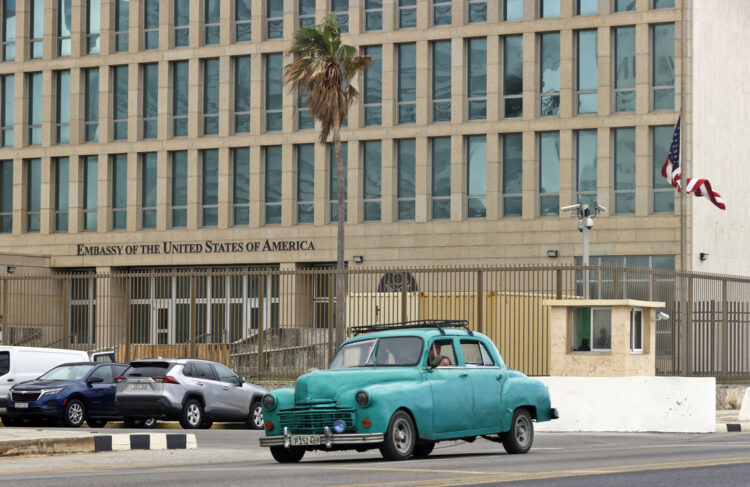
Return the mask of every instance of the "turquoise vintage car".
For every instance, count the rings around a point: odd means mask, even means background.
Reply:
[[[464,322],[427,321],[353,328],[355,332],[367,332],[345,341],[338,349],[327,370],[312,370],[297,379],[295,387],[275,390],[263,397],[266,436],[260,439],[260,446],[269,447],[274,458],[281,463],[298,462],[308,450],[379,449],[385,458],[398,460],[429,455],[437,441],[463,439],[471,441],[480,436],[491,441],[501,442],[508,453],[526,453],[531,448],[534,436],[533,421],[540,422],[558,418],[557,410],[551,407],[549,392],[542,383],[506,366],[492,341],[485,335],[470,331]]]

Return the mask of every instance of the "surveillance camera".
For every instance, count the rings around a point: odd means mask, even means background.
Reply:
[[[580,206],[580,204],[573,204],[575,205],[571,205],[565,206],[560,208],[561,211],[569,211],[578,210]]]
[[[597,203],[595,203],[594,206],[597,212],[600,213],[604,213],[607,211],[606,207],[604,207],[600,205]]]
[[[663,320],[667,320],[670,318],[669,315],[661,311],[658,311],[655,316],[656,320],[659,321]]]
[[[594,222],[592,218],[591,217],[587,217],[589,218],[586,218],[585,225],[587,229],[592,229],[594,226]]]
[[[579,232],[583,232],[583,220],[578,220],[578,222],[577,227]]]

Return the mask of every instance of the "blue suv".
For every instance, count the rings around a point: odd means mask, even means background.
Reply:
[[[114,377],[119,376],[128,366],[124,364],[110,363],[78,362],[60,365],[52,369],[37,379],[17,384],[10,391],[8,398],[7,416],[15,420],[38,419],[48,419],[61,422],[65,427],[80,427],[85,420],[91,427],[101,428],[110,420],[121,420],[115,409],[115,396],[116,388]]]

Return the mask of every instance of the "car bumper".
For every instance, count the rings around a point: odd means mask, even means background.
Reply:
[[[167,398],[161,397],[136,397],[138,398],[118,399],[115,406],[117,414],[124,417],[146,418],[175,419],[180,418],[182,411],[181,405],[173,405]]]
[[[550,419],[559,419],[559,413],[557,409],[558,408],[551,408],[550,411]]]
[[[57,419],[60,417],[60,413],[57,409],[31,408],[20,408],[8,407],[6,414],[9,418],[18,419],[40,418],[51,419]]]
[[[6,413],[7,409],[7,402],[8,402],[6,397],[2,397],[1,399],[0,397],[0,415],[4,415]]]
[[[369,434],[351,433],[333,434],[327,431],[323,434],[307,435],[293,435],[287,429],[283,435],[263,437],[259,439],[259,443],[261,447],[283,446],[288,447],[292,446],[293,438],[302,436],[311,439],[315,439],[309,444],[304,446],[331,448],[337,446],[349,446],[378,444],[384,442],[384,434],[380,433],[367,433]]]

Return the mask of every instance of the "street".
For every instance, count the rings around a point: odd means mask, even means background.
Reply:
[[[750,466],[750,437],[745,434],[643,434],[537,433],[532,451],[526,455],[507,455],[500,445],[480,439],[473,443],[457,442],[440,443],[427,459],[398,462],[385,462],[377,450],[359,452],[307,453],[300,464],[279,465],[258,444],[261,431],[215,429],[196,431],[198,450],[142,451],[0,459],[0,485],[70,485],[79,486],[112,485],[122,486],[171,485],[189,486],[194,485],[365,486],[426,486],[481,485],[564,486],[615,486],[656,485],[663,486],[746,485]]]

